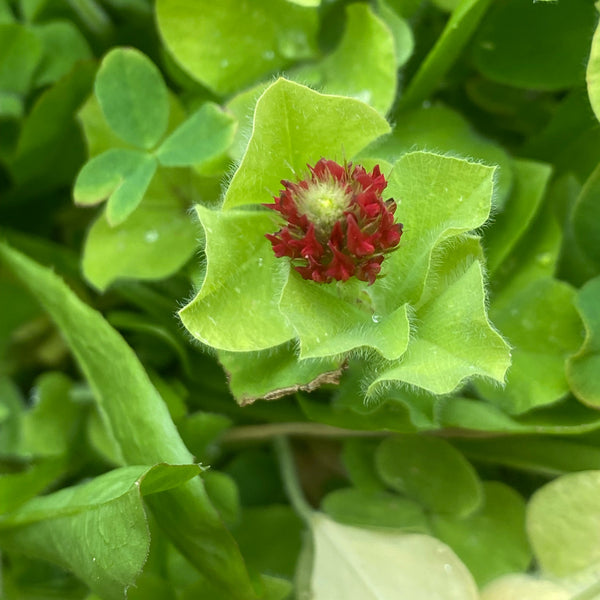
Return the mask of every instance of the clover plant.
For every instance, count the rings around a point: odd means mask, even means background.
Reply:
[[[14,599],[315,600],[479,600],[600,598],[600,57],[599,11],[592,0],[154,0],[0,0],[0,598]]]

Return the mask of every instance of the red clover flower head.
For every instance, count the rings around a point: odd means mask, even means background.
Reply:
[[[281,214],[288,223],[274,234],[266,234],[277,257],[289,256],[293,267],[303,278],[321,283],[328,283],[334,280],[346,281],[353,276],[372,285],[380,271],[385,254],[398,246],[402,233],[402,224],[394,223],[395,201],[391,199],[384,201],[381,194],[388,184],[377,165],[370,174],[361,166],[348,163],[343,166],[334,161],[322,158],[312,167],[308,165],[309,173],[304,179],[296,183],[285,180],[280,181],[284,187],[279,196],[274,197],[275,203],[265,205]]]

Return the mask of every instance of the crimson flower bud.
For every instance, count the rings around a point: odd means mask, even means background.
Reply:
[[[348,163],[343,166],[334,161],[321,158],[314,167],[308,166],[309,172],[305,179],[295,183],[282,179],[283,190],[274,199],[274,204],[264,204],[269,208],[280,213],[287,223],[274,234],[266,234],[277,257],[290,257],[293,268],[304,278],[321,283],[328,283],[334,280],[346,281],[353,276],[372,285],[380,271],[384,255],[398,246],[403,230],[402,224],[393,222],[396,205],[393,199],[383,201],[382,194],[388,183],[377,165],[370,174],[361,166]]]

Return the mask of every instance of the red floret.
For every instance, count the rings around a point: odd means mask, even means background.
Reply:
[[[284,188],[274,199],[274,203],[265,205],[281,214],[287,223],[275,234],[266,234],[278,258],[286,256],[291,259],[293,268],[304,278],[321,283],[328,283],[334,280],[346,281],[353,276],[372,285],[380,271],[385,254],[398,246],[403,230],[402,224],[393,222],[397,204],[391,199],[384,201],[381,196],[387,185],[387,181],[377,165],[370,174],[361,166],[344,165],[322,158],[313,167],[308,166],[309,174],[305,179],[296,183],[285,180],[281,182]],[[325,227],[321,224],[311,222],[308,216],[302,212],[302,204],[299,200],[314,187],[325,184],[339,186],[346,203],[338,219]]]

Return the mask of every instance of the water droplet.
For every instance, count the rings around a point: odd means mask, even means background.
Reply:
[[[93,557],[92,560],[94,562],[96,562],[96,557]]]
[[[461,203],[463,202],[463,196],[461,196],[458,198],[458,202]]]
[[[378,323],[380,322],[382,318],[380,315],[374,314],[373,314],[371,318],[374,323]]]
[[[453,572],[453,566],[447,563],[443,566],[445,572],[449,574]]]
[[[220,62],[220,66],[223,68],[227,68],[229,65],[229,60],[227,59],[222,59]]]
[[[154,230],[150,230],[145,233],[144,238],[147,243],[153,243],[157,241],[159,237],[159,235],[158,231]]]
[[[259,257],[257,261],[258,266],[261,267],[263,266],[264,260],[262,257]]]
[[[322,342],[321,341],[320,337],[316,337],[316,342],[318,343]]]
[[[263,53],[263,58],[266,60],[272,60],[275,58],[275,54],[274,51],[270,50],[268,50]]]
[[[234,290],[237,294],[241,294],[241,290],[237,285],[235,288],[234,286]]]

